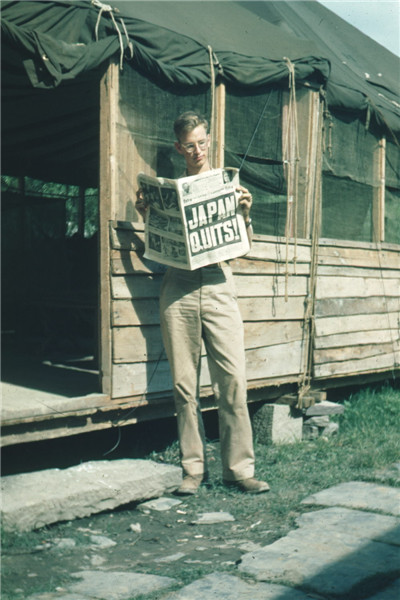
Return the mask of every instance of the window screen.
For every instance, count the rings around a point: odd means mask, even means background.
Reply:
[[[240,168],[240,177],[242,184],[250,190],[253,195],[252,219],[255,233],[281,236],[285,233],[286,210],[286,187],[283,170],[282,157],[282,115],[283,93],[278,89],[247,93],[243,91],[228,88],[226,99],[225,165]]]
[[[400,244],[400,147],[391,140],[387,140],[386,147],[386,159],[385,178],[386,182],[385,197],[385,241],[389,243]]]
[[[372,210],[373,202],[379,186],[379,175],[377,169],[379,141],[378,137],[366,129],[364,123],[350,115],[332,116],[331,124],[327,119],[325,126],[322,183],[322,222],[321,237],[362,241],[373,241]]]

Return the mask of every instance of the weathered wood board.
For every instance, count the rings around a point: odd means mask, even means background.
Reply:
[[[122,363],[113,365],[113,370],[115,386],[115,397],[136,396],[146,394],[165,392],[171,394],[172,384],[168,361],[162,358],[158,361],[154,361],[138,363]],[[246,351],[246,361],[247,377],[251,387],[251,380],[261,379],[263,375],[269,377],[296,375],[301,372],[304,367],[304,358],[303,345],[301,341],[296,341],[291,343],[266,347],[266,348],[251,349]],[[201,363],[201,372],[200,383],[201,387],[210,386],[210,377],[206,358],[203,357]]]
[[[254,298],[239,298],[238,302],[243,321],[296,320],[300,320],[304,318],[305,307],[304,309],[305,299],[301,297],[288,298],[287,303],[283,297],[276,298],[272,297],[258,297]],[[143,324],[144,325],[160,323],[159,307],[159,301],[155,298],[143,299],[123,300],[116,300],[113,302],[112,317],[112,324],[117,327]]]
[[[313,373],[315,378],[340,375],[390,367],[398,350],[398,324],[400,317],[399,290],[399,255],[391,249],[378,251],[371,246],[360,248],[332,243],[332,246],[322,244],[319,250],[314,310],[315,320],[313,347]],[[309,292],[310,244],[286,244],[284,240],[272,240],[256,235],[251,251],[246,257],[231,261],[245,332],[249,386],[252,381],[303,373],[306,336],[304,328],[306,301]],[[111,229],[112,312],[111,319],[113,330],[112,343],[113,365],[114,395],[121,397],[171,390],[171,381],[161,339],[158,298],[165,267],[143,259],[143,231],[130,223],[114,223]],[[146,377],[152,370],[152,364],[158,361],[157,380],[147,390]],[[206,387],[210,384],[203,345],[203,371],[201,386]]]
[[[337,243],[330,244],[319,247],[319,261],[316,285],[315,318],[315,336],[313,342],[313,378],[332,378],[397,369],[400,367],[400,254],[391,248],[383,249],[368,243],[364,249],[350,243],[347,248]]]
[[[143,325],[130,327],[113,327],[113,358],[115,363],[126,362],[139,362],[158,359],[162,352],[163,346],[160,328],[158,325]],[[245,324],[245,342],[246,348],[257,348],[277,345],[302,340],[304,335],[303,330],[303,323],[299,321],[263,321]],[[205,349],[203,345],[202,355],[205,356]]]

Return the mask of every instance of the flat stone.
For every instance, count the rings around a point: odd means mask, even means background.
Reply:
[[[309,600],[309,596],[300,591],[281,585],[256,582],[246,582],[235,576],[222,572],[218,573],[216,572],[195,581],[178,591],[167,594],[164,600],[232,600],[236,599],[245,600]]]
[[[321,434],[323,438],[328,438],[335,434],[337,434],[339,429],[339,425],[335,422],[331,422],[323,429]]]
[[[400,515],[400,488],[396,488],[373,483],[353,481],[340,484],[321,491],[308,497],[302,501],[302,504],[326,506],[342,506],[373,511],[378,511],[395,516]]]
[[[314,425],[320,428],[323,428],[329,425],[330,421],[330,419],[329,415],[324,415],[320,416],[314,416],[307,419],[304,424],[310,425]]]
[[[161,563],[166,563],[175,562],[186,556],[185,555],[184,553],[179,552],[175,554],[169,555],[165,557],[155,559],[154,562]]]
[[[253,416],[252,420],[253,430],[258,442],[264,444],[283,444],[294,443],[302,440],[303,417],[302,412],[293,408],[285,404],[264,404]]]
[[[8,531],[16,530],[21,532],[36,529],[52,523],[84,517],[136,501],[145,500],[156,497],[175,490],[180,484],[182,477],[180,468],[147,460],[122,459],[113,461],[96,461],[84,463],[67,469],[52,469],[3,477],[1,481],[2,489],[2,499],[1,516],[4,529]]]
[[[390,585],[386,587],[372,596],[367,599],[369,600],[399,600],[400,596],[400,579],[397,579]]]
[[[192,521],[193,524],[215,524],[223,522],[230,522],[235,521],[234,517],[229,513],[220,511],[220,512],[199,513],[198,518]]]
[[[346,408],[343,405],[328,401],[323,401],[313,405],[309,407],[305,410],[305,415],[310,417],[313,416],[320,416],[336,414],[342,414]]]
[[[260,550],[243,555],[239,570],[261,581],[280,582],[314,592],[324,597],[337,596],[349,599],[351,593],[373,577],[380,579],[397,571],[400,560],[400,548],[395,546],[358,537],[349,533],[345,530],[323,529],[319,527],[301,527],[300,529],[290,532],[287,536]]]
[[[93,535],[91,535],[90,538],[91,543],[100,548],[107,548],[111,547],[116,546],[116,542],[105,536]]]
[[[169,577],[164,577],[138,573],[102,571],[82,571],[71,575],[80,579],[79,582],[68,585],[68,592],[77,593],[89,598],[99,600],[131,600],[139,596],[161,590],[169,587],[178,581]]]
[[[299,527],[305,527],[318,531],[325,530],[323,531],[331,530],[333,537],[339,532],[346,532],[357,537],[400,546],[400,518],[368,512],[338,507],[333,507],[303,514],[296,519],[296,522]]]
[[[166,511],[182,503],[182,500],[176,499],[166,497],[163,497],[141,503],[137,507],[138,510],[146,511],[147,510]]]
[[[57,538],[55,539],[54,540],[55,548],[62,551],[71,549],[76,547],[76,542],[74,539],[70,538]]]

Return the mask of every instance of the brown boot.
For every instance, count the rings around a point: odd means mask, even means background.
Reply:
[[[175,492],[178,495],[194,495],[197,491],[201,484],[203,480],[203,474],[195,475],[196,476],[185,475],[180,486]]]
[[[263,481],[260,481],[254,478],[247,478],[249,479],[229,481],[224,480],[224,484],[229,487],[234,487],[245,493],[250,493],[255,494],[267,492],[270,490],[268,483]]]

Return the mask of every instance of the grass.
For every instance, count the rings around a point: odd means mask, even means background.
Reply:
[[[321,437],[315,440],[298,442],[293,444],[267,446],[255,443],[256,463],[256,477],[267,480],[271,487],[269,495],[247,496],[244,503],[242,494],[228,490],[221,485],[217,448],[211,444],[211,453],[215,461],[214,474],[211,485],[208,489],[202,489],[196,498],[196,506],[199,512],[226,510],[234,514],[236,520],[248,520],[251,525],[260,517],[273,532],[271,538],[276,539],[289,531],[293,527],[295,518],[306,509],[299,504],[308,495],[340,483],[353,480],[378,481],[380,470],[400,460],[400,438],[399,434],[400,412],[400,390],[386,385],[380,388],[368,388],[351,395],[343,401],[345,413],[331,418],[339,424],[338,433],[327,440]],[[150,455],[152,459],[179,465],[179,446],[175,443],[162,452]],[[398,480],[387,480],[388,484],[399,485]]]
[[[379,472],[400,461],[400,390],[385,384],[383,387],[363,389],[341,400],[345,408],[344,414],[332,418],[339,424],[338,433],[330,438],[298,442],[293,444],[268,446],[255,442],[256,464],[256,476],[269,482],[272,491],[268,494],[250,496],[222,486],[218,441],[208,443],[208,448],[211,476],[210,486],[202,487],[197,495],[184,501],[189,520],[195,513],[223,511],[231,512],[236,523],[232,526],[216,525],[212,534],[222,542],[237,537],[266,545],[285,535],[296,526],[295,519],[302,513],[312,509],[300,503],[308,495],[345,481],[380,481]],[[68,537],[68,524],[60,524],[47,529],[18,535],[7,534],[3,538],[3,551],[7,554],[26,554],[28,561],[30,552],[45,539],[53,537]],[[157,566],[157,574],[176,578],[184,585],[214,570],[216,565],[193,565],[176,563]],[[179,465],[179,448],[177,442],[172,442],[160,451],[147,454],[145,458],[172,464]],[[384,482],[390,485],[399,485],[399,479],[394,476]],[[234,566],[223,566],[219,564],[217,568],[237,573]],[[141,572],[155,572],[150,562]],[[164,529],[172,540],[176,535],[173,529]],[[108,535],[104,529],[105,517],[100,523],[103,534]],[[108,519],[110,526],[117,519]],[[95,523],[96,515],[90,519]]]

